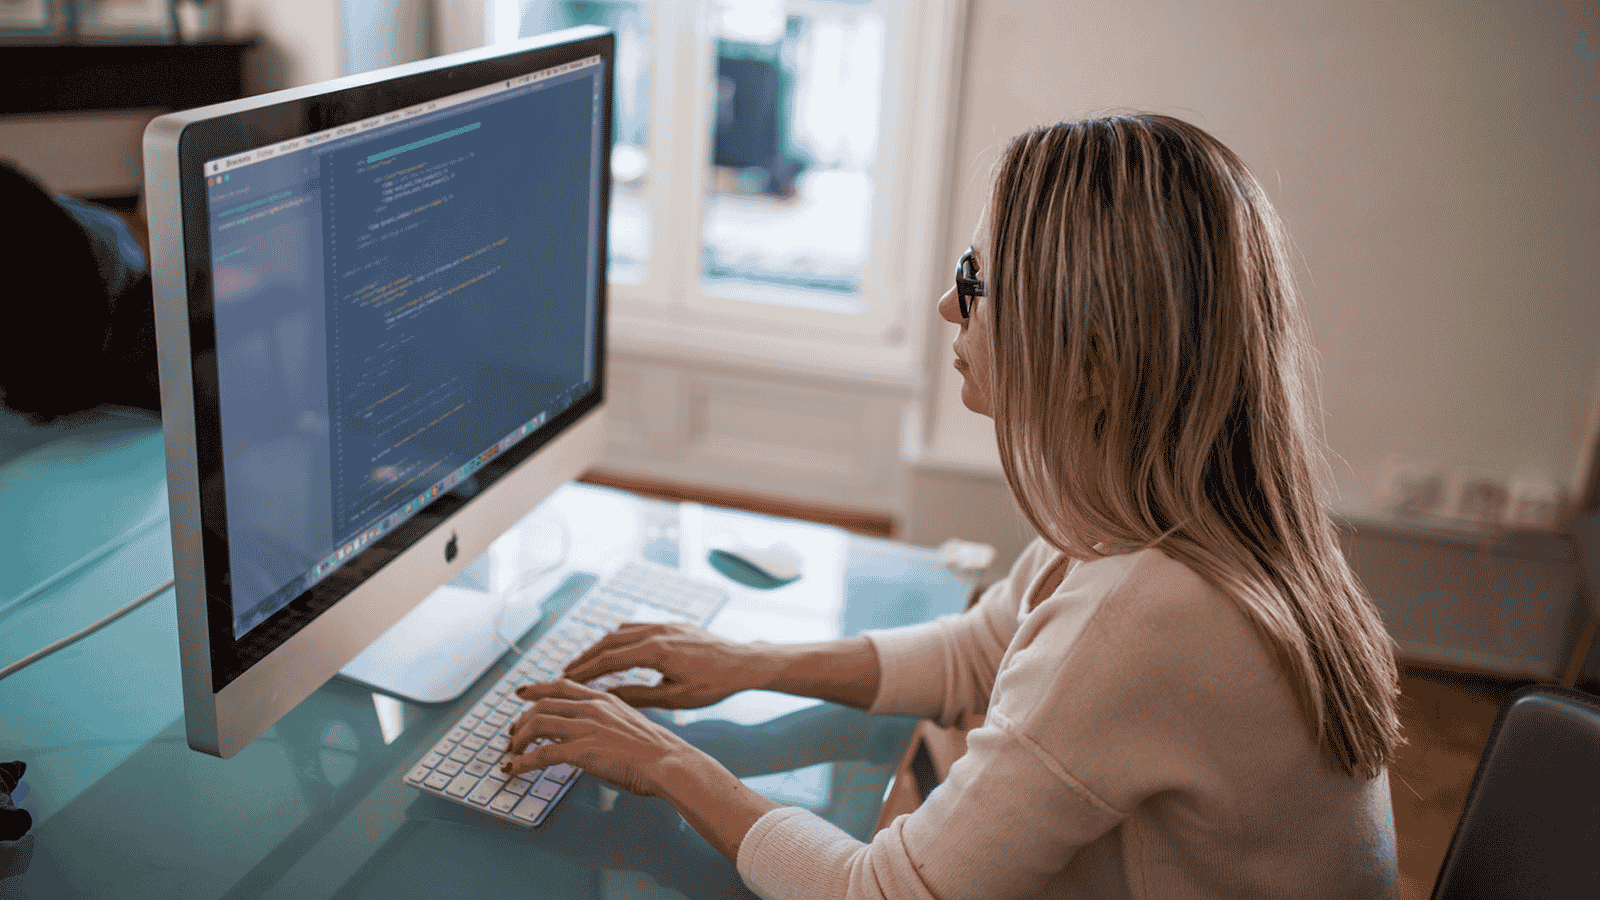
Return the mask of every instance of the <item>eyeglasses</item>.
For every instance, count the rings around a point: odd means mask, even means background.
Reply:
[[[969,247],[959,260],[956,269],[955,279],[959,309],[963,319],[969,318],[972,304],[976,297],[986,296],[985,282],[977,277],[977,267],[973,248]]]

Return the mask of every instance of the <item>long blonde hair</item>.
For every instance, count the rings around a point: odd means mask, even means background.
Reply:
[[[1157,545],[1229,595],[1252,623],[1287,678],[1326,758],[1339,772],[1372,777],[1388,765],[1402,740],[1396,710],[1398,674],[1388,635],[1341,552],[1326,503],[1325,464],[1310,411],[1316,409],[1313,350],[1290,276],[1285,232],[1263,190],[1236,155],[1201,129],[1167,116],[1127,114],[1035,129],[1014,139],[998,162],[989,211],[991,250],[986,261],[994,346],[993,412],[1004,472],[1021,509],[1043,539],[1073,558],[1092,558]]]

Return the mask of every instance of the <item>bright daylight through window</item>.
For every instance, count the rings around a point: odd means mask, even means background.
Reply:
[[[912,248],[933,238],[932,224],[915,226],[916,189],[929,193],[930,179],[914,180],[917,170],[939,170],[920,159],[912,140],[915,88],[910,60],[928,60],[929,22],[952,4],[896,0],[492,0],[491,32],[497,40],[585,24],[607,26],[618,35],[612,207],[609,235],[612,296],[619,315],[658,320],[673,329],[747,331],[782,323],[816,330],[817,340],[852,340],[861,345],[904,342],[907,315],[901,304],[923,302],[922,284],[907,285],[903,276]]]

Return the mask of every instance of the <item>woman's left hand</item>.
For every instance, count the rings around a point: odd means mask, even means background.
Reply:
[[[641,795],[660,797],[670,803],[688,823],[730,861],[736,863],[740,844],[753,823],[779,804],[755,792],[714,759],[614,695],[565,679],[553,682],[523,685],[515,690],[518,697],[534,704],[511,725],[508,752],[517,756],[502,767],[511,776],[561,763],[572,764],[622,789]],[[553,742],[536,743],[543,737]]]
[[[552,682],[523,685],[514,691],[520,699],[535,703],[512,723],[508,733],[511,741],[508,751],[516,757],[503,765],[501,770],[511,775],[568,762],[620,788],[644,796],[662,796],[662,777],[675,765],[689,762],[699,751],[612,694],[564,679]],[[552,738],[552,743],[533,743],[539,738]]]

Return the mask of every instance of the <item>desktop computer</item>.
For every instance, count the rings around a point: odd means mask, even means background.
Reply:
[[[597,461],[604,444],[606,252],[614,40],[604,29],[582,28],[157,118],[145,132],[144,149],[186,725],[190,746],[225,758],[234,755],[436,593],[551,491]],[[373,669],[462,668],[447,634],[431,644],[424,628]]]

